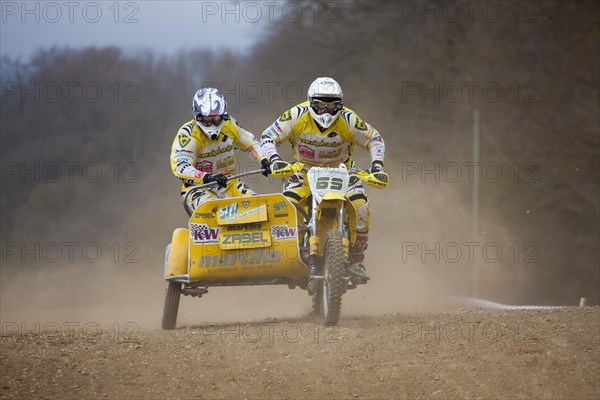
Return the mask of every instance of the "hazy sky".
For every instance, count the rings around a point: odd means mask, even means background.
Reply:
[[[217,1],[94,1],[0,1],[0,50],[2,55],[19,56],[25,61],[37,48],[58,45],[77,47],[92,45],[116,45],[129,49],[141,47],[169,53],[183,48],[204,47],[213,49],[224,48],[245,51],[260,38],[262,32],[276,19],[285,18],[291,21],[296,17],[296,8],[287,6],[284,1],[231,2]]]

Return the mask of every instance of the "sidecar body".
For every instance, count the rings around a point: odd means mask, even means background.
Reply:
[[[183,294],[187,294],[186,288],[199,295],[198,287],[276,284],[306,287],[309,270],[300,257],[299,237],[296,207],[281,194],[269,194],[244,197],[210,200],[199,206],[190,218],[187,229],[176,229],[173,234],[172,241],[167,247],[164,274],[165,280],[182,284]]]

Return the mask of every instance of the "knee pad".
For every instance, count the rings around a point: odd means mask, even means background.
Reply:
[[[357,200],[353,201],[352,202],[355,207],[357,211],[357,231],[365,233],[369,231],[370,211],[370,205],[368,201],[363,194],[364,200],[362,198]]]

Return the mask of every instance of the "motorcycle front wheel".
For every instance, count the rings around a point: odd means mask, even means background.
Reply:
[[[326,236],[323,271],[323,279],[322,283],[316,292],[316,296],[320,295],[321,299],[320,304],[325,325],[330,326],[337,325],[341,310],[342,296],[345,291],[345,282],[343,279],[344,259],[345,261],[342,237],[338,231],[329,231]],[[314,298],[313,305],[315,305]]]

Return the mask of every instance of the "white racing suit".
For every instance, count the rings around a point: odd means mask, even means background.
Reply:
[[[309,102],[304,102],[283,113],[275,122],[262,133],[261,142],[264,157],[271,161],[278,159],[277,146],[288,140],[292,145],[292,155],[294,159],[305,164],[308,168],[312,166],[327,167],[336,167],[341,163],[345,163],[347,167],[355,166],[351,156],[356,145],[369,151],[372,161],[380,161],[383,165],[385,150],[385,144],[377,130],[359,118],[355,112],[345,107],[334,122],[329,128],[321,130],[308,112]],[[357,232],[357,239],[352,252],[353,262],[362,262],[364,258],[363,252],[368,241],[369,219],[370,215],[369,204],[362,182],[357,179],[352,179],[348,188],[347,197],[354,205],[358,211]],[[299,202],[310,194],[308,183],[304,181],[304,174],[300,173],[289,178],[283,194],[294,202]]]
[[[234,149],[238,148],[249,153],[260,163],[261,149],[254,135],[240,127],[234,119],[230,117],[224,124],[218,139],[213,141],[201,132],[194,120],[185,123],[178,131],[172,146],[170,161],[172,171],[183,183],[181,194],[186,203],[187,208],[192,211],[205,201],[216,198],[247,196],[255,194],[248,186],[238,179],[229,180],[225,188],[214,187],[201,189],[190,187],[203,183],[203,178],[207,173],[230,175],[236,172],[236,164]]]

